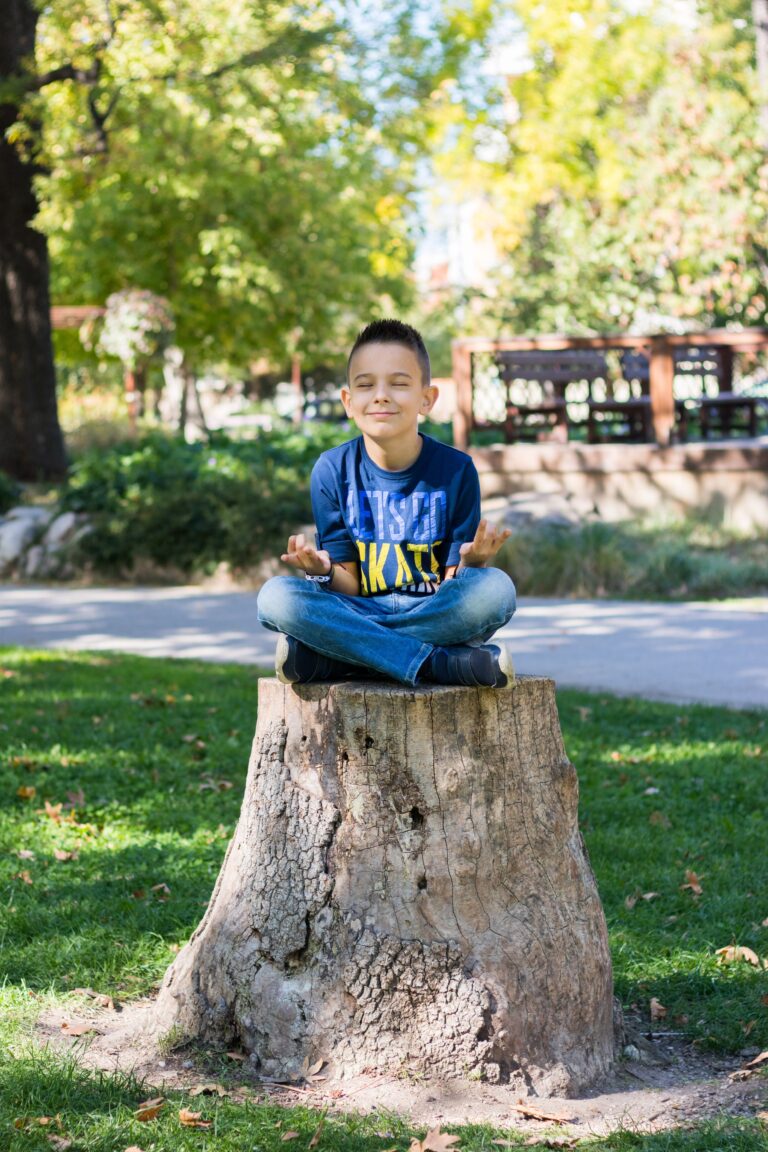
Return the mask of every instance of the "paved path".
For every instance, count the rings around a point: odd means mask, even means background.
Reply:
[[[768,708],[768,603],[765,599],[718,604],[672,604],[524,599],[513,621],[500,634],[509,644],[518,672],[551,676],[562,686],[601,690],[656,699]],[[255,593],[239,592],[215,593],[192,587],[157,588],[79,589],[0,585],[0,645],[71,649],[111,649],[151,656],[170,656],[271,665],[275,639],[256,622]]]

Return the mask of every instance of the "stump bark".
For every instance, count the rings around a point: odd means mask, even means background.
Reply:
[[[204,919],[166,974],[153,1015],[153,1031],[204,1042],[241,1043],[261,1075],[283,1079],[322,1058],[334,1079],[368,1070],[421,1070],[446,1077],[481,1076],[542,1095],[562,1095],[592,1083],[610,1069],[614,1054],[612,980],[605,919],[577,823],[578,777],[563,748],[552,680],[523,677],[510,689],[416,688],[360,682],[287,687],[275,680],[260,680],[258,721],[241,814]]]

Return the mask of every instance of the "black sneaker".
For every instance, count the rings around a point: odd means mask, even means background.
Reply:
[[[511,686],[514,682],[514,671],[511,660],[505,647],[493,644],[487,644],[476,647],[466,646],[447,648],[436,647],[422,668],[420,679],[436,684],[495,688]]]
[[[275,670],[280,681],[287,684],[358,679],[365,677],[363,669],[333,659],[315,651],[293,637],[280,633],[277,644],[275,659]]]

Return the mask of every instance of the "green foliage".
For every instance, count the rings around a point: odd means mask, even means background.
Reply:
[[[155,432],[139,442],[85,453],[74,463],[62,500],[63,508],[88,514],[96,530],[82,540],[82,552],[98,572],[127,575],[140,557],[187,573],[207,571],[224,561],[234,569],[244,569],[283,550],[289,533],[312,519],[309,482],[312,465],[321,451],[349,435],[339,427],[321,425],[262,434],[254,441],[234,442],[216,435],[206,442],[191,444]]]
[[[375,11],[365,2],[343,5],[324,0],[273,0],[261,4],[215,0],[104,5],[100,0],[52,0],[41,11],[35,69],[44,76],[71,59],[81,80],[45,84],[27,101],[25,124],[15,127],[41,154],[39,225],[50,238],[54,299],[100,303],[119,289],[142,288],[168,299],[177,321],[176,341],[194,366],[229,364],[245,370],[260,355],[282,364],[295,345],[306,358],[337,354],[363,320],[409,306],[413,293],[408,273],[413,253],[410,214],[416,164],[432,114],[430,95],[446,76],[458,72],[488,8],[486,0],[445,8],[397,0]]]
[[[747,537],[691,519],[680,523],[654,526],[597,522],[571,526],[543,522],[516,530],[499,555],[498,564],[513,577],[520,594],[551,596],[614,597],[644,599],[712,599],[768,593],[768,536]]]
[[[6,512],[16,504],[18,503],[21,495],[21,488],[18,483],[4,472],[0,471],[0,515]]]

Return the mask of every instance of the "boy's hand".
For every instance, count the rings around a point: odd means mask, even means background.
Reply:
[[[311,575],[328,575],[333,565],[329,554],[326,550],[317,551],[312,545],[307,543],[304,533],[289,537],[287,552],[281,555],[281,560],[285,563]]]
[[[494,557],[502,545],[511,536],[511,530],[498,528],[481,518],[473,541],[461,545],[459,568],[474,567],[483,567]]]

